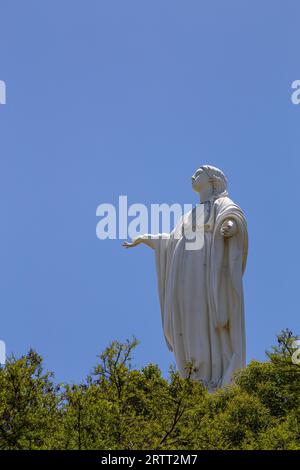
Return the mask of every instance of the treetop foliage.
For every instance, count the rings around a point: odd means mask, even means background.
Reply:
[[[10,357],[5,366],[0,369],[0,449],[95,449],[116,450],[151,449],[155,450],[178,449],[182,450],[253,449],[300,449],[300,365],[293,363],[291,359],[295,349],[295,337],[291,331],[284,330],[277,336],[277,344],[268,352],[266,362],[253,361],[245,368],[237,373],[232,384],[224,389],[210,393],[199,383],[189,377],[183,380],[174,368],[170,367],[168,379],[164,378],[157,364],[149,364],[139,370],[132,367],[132,354],[139,342],[134,338],[123,343],[114,340],[98,358],[98,362],[91,373],[82,384],[55,384],[53,374],[43,370],[43,359],[33,350],[20,358]]]

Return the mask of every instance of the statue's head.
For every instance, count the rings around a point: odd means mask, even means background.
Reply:
[[[226,177],[223,172],[219,169],[213,166],[207,165],[202,165],[199,169],[198,168],[192,177],[192,187],[194,191],[198,193],[204,190],[209,186],[212,188],[212,193],[214,197],[224,196],[228,196],[227,189],[227,181]]]

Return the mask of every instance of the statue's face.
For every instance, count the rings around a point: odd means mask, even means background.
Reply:
[[[192,189],[197,192],[199,192],[205,188],[206,186],[210,185],[209,177],[208,176],[206,172],[201,168],[197,170],[196,171],[192,177]]]

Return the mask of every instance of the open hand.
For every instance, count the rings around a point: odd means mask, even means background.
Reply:
[[[122,243],[122,246],[126,248],[131,248],[136,246],[140,244],[142,241],[141,237],[139,237],[137,238],[131,242],[128,242],[126,241]]]

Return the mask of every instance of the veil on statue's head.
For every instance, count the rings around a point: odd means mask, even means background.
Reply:
[[[213,189],[213,194],[212,199],[215,200],[219,198],[226,197],[228,196],[227,185],[227,179],[224,173],[219,169],[211,165],[203,165],[198,169],[202,169],[208,177]],[[192,227],[193,220],[192,215],[193,209],[182,216],[177,223],[173,231],[173,235],[174,239],[180,239],[182,236],[183,225],[185,225],[185,230],[189,230],[188,227]]]
[[[215,200],[219,198],[228,196],[227,185],[227,179],[224,173],[219,169],[211,165],[203,165],[198,169],[202,169],[208,177],[213,189],[213,194],[212,199]],[[175,239],[180,239],[182,236],[183,225],[185,225],[185,230],[189,230],[192,226],[193,222],[192,213],[195,209],[185,214],[181,217],[173,232]]]
[[[209,178],[210,183],[212,184],[213,190],[213,194],[214,198],[224,197],[228,196],[227,185],[228,185],[226,176],[225,175],[221,170],[213,166],[209,165],[203,165],[199,168],[203,169]]]

